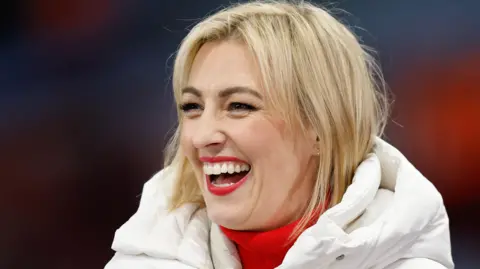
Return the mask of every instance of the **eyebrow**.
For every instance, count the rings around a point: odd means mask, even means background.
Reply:
[[[231,87],[228,87],[222,90],[217,95],[221,98],[225,98],[231,95],[239,93],[245,93],[253,95],[259,99],[263,99],[261,94],[259,92],[252,89],[248,87],[242,86],[235,86]],[[183,88],[181,92],[182,94],[189,93],[194,95],[198,97],[202,97],[202,94],[200,90],[196,88],[191,86],[186,86],[188,87]]]

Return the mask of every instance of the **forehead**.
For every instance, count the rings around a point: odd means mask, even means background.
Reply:
[[[260,74],[257,64],[253,56],[244,44],[237,41],[221,41],[219,42],[209,42],[203,45],[195,57],[189,77],[188,85],[196,88],[202,91],[215,91],[226,88],[233,87],[248,87],[257,91],[261,91]]]

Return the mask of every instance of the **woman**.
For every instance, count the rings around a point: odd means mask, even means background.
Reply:
[[[174,96],[179,108],[179,125],[171,142],[165,168],[145,184],[139,208],[135,215],[116,232],[113,247],[116,252],[106,269],[141,268],[348,268],[419,268],[428,269],[453,268],[450,247],[448,218],[440,194],[397,150],[379,138],[385,122],[385,99],[379,83],[374,82],[381,77],[371,58],[348,29],[322,9],[306,3],[256,2],[234,6],[216,13],[195,26],[182,43],[176,58],[173,77]]]

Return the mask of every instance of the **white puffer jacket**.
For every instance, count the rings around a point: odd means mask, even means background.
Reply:
[[[323,213],[316,224],[303,232],[288,252],[278,269],[437,269],[454,268],[451,253],[449,221],[441,196],[434,186],[415,169],[397,149],[377,138],[375,151],[358,167],[353,180],[340,203]],[[138,211],[116,232],[112,248],[117,252],[104,269],[160,269],[171,268],[175,269],[210,268],[221,269],[242,268],[235,247],[207,217],[205,210],[189,204],[169,213],[166,208],[173,183],[172,169],[167,169],[161,171],[145,184]]]

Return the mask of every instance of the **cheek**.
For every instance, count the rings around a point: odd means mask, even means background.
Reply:
[[[192,142],[192,138],[193,132],[190,130],[192,129],[189,125],[189,124],[182,123],[179,139],[180,147],[184,155],[188,157],[189,159],[194,153],[194,147]]]
[[[246,125],[239,128],[239,132],[237,134],[237,138],[242,141],[243,147],[256,154],[252,157],[261,157],[257,155],[263,155],[269,153],[273,153],[270,149],[277,147],[282,137],[279,131],[273,123],[266,119],[258,119],[250,122]]]
[[[263,181],[268,182],[269,189],[275,190],[280,193],[283,193],[292,186],[297,178],[303,165],[303,160],[299,158],[304,154],[302,150],[295,146],[294,137],[290,135],[286,132],[286,125],[284,121],[280,120],[274,121],[269,120],[265,122],[260,122],[250,127],[256,131],[244,135],[250,135],[249,139],[254,163],[259,168],[258,175]],[[277,184],[279,179],[285,184]]]
[[[283,130],[284,126],[283,122],[276,122],[263,118],[252,122],[243,129],[245,130],[238,134],[238,138],[242,140],[243,148],[247,151],[245,153],[256,163],[263,166],[267,166],[282,165],[289,157],[287,156],[293,154],[291,144],[284,134]]]
[[[191,164],[194,164],[193,167],[194,172],[197,179],[200,183],[202,179],[203,181],[203,170],[196,165],[200,164],[196,163],[197,151],[192,142],[194,140],[192,140],[194,132],[192,132],[193,127],[192,129],[188,124],[183,124],[181,130],[179,138],[180,148],[180,149],[182,153],[188,160]]]

